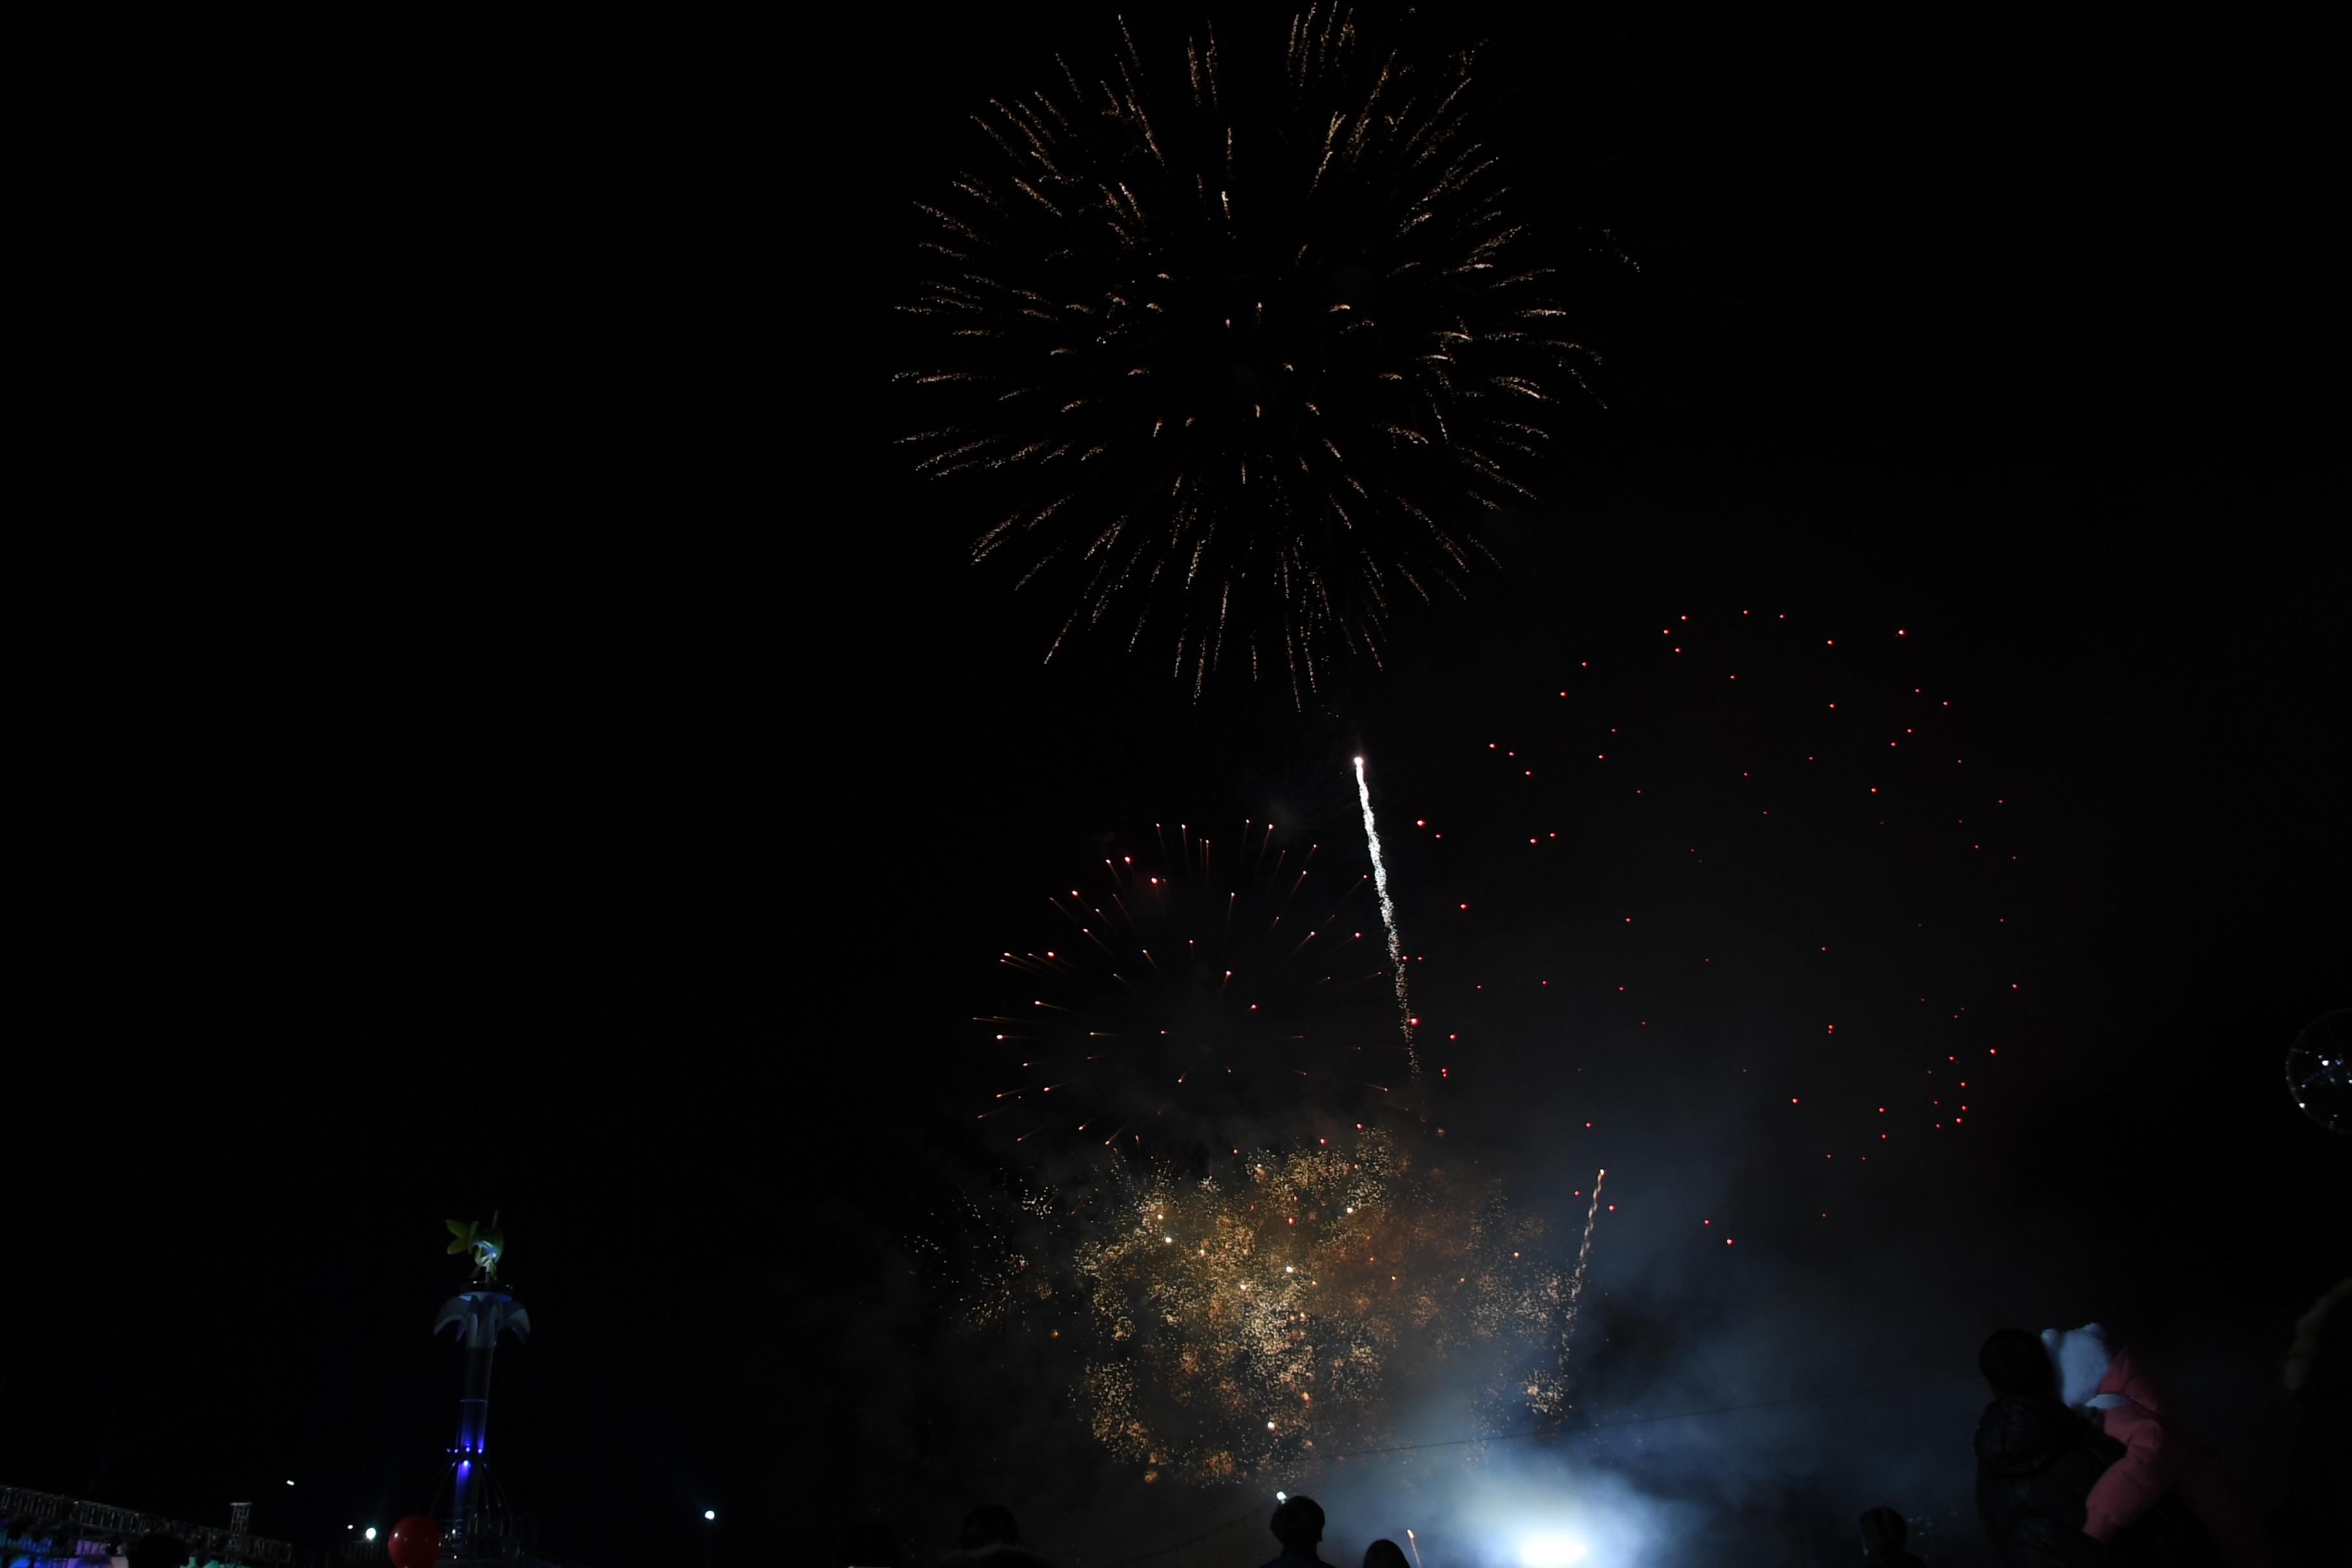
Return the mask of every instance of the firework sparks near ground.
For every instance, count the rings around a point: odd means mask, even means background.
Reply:
[[[1528,472],[1554,435],[1558,393],[1594,361],[1565,334],[1542,269],[1520,265],[1495,159],[1467,134],[1468,55],[1425,62],[1364,44],[1349,13],[1318,5],[1292,21],[1287,50],[1226,56],[1214,32],[1149,61],[1124,22],[1111,75],[1087,84],[1064,62],[1057,89],[994,101],[977,119],[995,155],[934,205],[933,272],[915,303],[932,363],[901,374],[929,411],[911,444],[919,474],[966,485],[984,526],[972,553],[1012,558],[1022,587],[1042,576],[1076,598],[1046,655],[1097,625],[1167,664],[1195,695],[1221,670],[1286,681],[1302,707],[1338,654],[1379,657],[1397,603],[1465,592],[1475,563],[1490,558],[1475,520],[1528,496]]]
[[[1378,901],[1384,927],[1391,966],[1393,973],[1399,1024],[1407,1052],[1410,1072],[1416,1082],[1419,1077],[1419,1063],[1412,1038],[1414,1021],[1410,1004],[1405,963],[1393,907],[1388,889],[1386,871],[1366,776],[1364,760],[1360,754],[1354,760],[1356,780]]]
[[[1372,869],[1333,865],[1260,823],[1217,843],[1181,824],[1157,830],[1153,856],[1106,855],[1092,893],[1072,887],[1050,900],[1064,932],[1054,947],[1002,955],[1001,970],[1021,998],[981,1020],[1019,1065],[981,1113],[1033,1150],[1057,1149],[1058,1190],[1002,1186],[990,1215],[976,1208],[956,1226],[961,1317],[972,1331],[1019,1332],[1064,1369],[1095,1438],[1147,1480],[1235,1481],[1397,1440],[1396,1420],[1433,1398],[1459,1400],[1464,1416],[1497,1431],[1563,1413],[1578,1286],[1545,1246],[1543,1223],[1512,1209],[1493,1184],[1451,1176],[1391,1072],[1412,1052],[1403,966],[1361,759],[1356,772]],[[1588,1214],[1582,1262],[1589,1262],[1595,1214]]]
[[[1090,890],[1069,885],[1050,898],[1060,935],[1031,951],[1001,955],[1006,986],[999,1010],[978,1018],[1003,1050],[1002,1077],[980,1115],[1035,1147],[1108,1145],[1198,1163],[1269,1140],[1286,1144],[1348,1131],[1384,1112],[1412,1112],[1410,1064],[1386,1016],[1386,991],[1365,875],[1304,844],[1286,844],[1269,824],[1247,823],[1234,841],[1216,843],[1182,824],[1157,831],[1156,854],[1107,856]]]
[[[1553,1361],[1547,1353],[1570,1284],[1538,1252],[1541,1226],[1509,1210],[1493,1190],[1458,1185],[1375,1129],[1330,1145],[1248,1157],[1231,1176],[1181,1177],[1162,1166],[1129,1177],[1081,1221],[1073,1272],[1096,1331],[1083,1380],[1096,1436],[1115,1454],[1144,1467],[1144,1479],[1236,1479],[1392,1439],[1395,1394],[1476,1346],[1495,1346],[1496,1366],[1463,1381],[1485,1384],[1489,1404],[1524,1387],[1527,1407],[1561,1409],[1565,1388],[1550,1365],[1516,1374],[1507,1369]]]

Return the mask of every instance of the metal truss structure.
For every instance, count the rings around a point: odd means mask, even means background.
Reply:
[[[10,1534],[52,1532],[119,1546],[148,1534],[168,1535],[185,1542],[200,1558],[253,1568],[278,1568],[291,1563],[295,1553],[291,1543],[254,1535],[244,1530],[194,1525],[142,1511],[12,1487],[0,1487],[0,1516],[7,1520]]]

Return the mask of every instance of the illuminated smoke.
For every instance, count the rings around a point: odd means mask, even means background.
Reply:
[[[1409,1001],[1405,962],[1386,876],[1381,849],[1365,774],[1363,757],[1354,758],[1357,783],[1374,877],[1375,889],[1382,918],[1393,974],[1400,1026],[1413,1080],[1418,1081],[1419,1063],[1413,1046],[1413,1020]]]

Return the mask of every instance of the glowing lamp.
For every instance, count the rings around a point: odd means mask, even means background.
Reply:
[[[1528,1538],[1521,1546],[1520,1561],[1524,1568],[1565,1568],[1586,1560],[1588,1549],[1582,1542],[1562,1535],[1546,1535]]]

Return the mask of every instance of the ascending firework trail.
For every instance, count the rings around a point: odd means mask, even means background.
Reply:
[[[1388,950],[1394,978],[1400,1027],[1407,1052],[1412,1079],[1418,1081],[1419,1066],[1412,1034],[1414,1021],[1410,1007],[1404,957],[1387,881],[1383,858],[1365,773],[1364,760],[1360,754],[1354,760],[1356,778],[1373,872],[1375,889],[1385,930]]]
[[[1564,1370],[1571,1349],[1582,1289],[1584,1286],[1592,1246],[1595,1224],[1600,1211],[1601,1189],[1606,1173],[1604,1167],[1597,1172],[1576,1266],[1570,1285],[1560,1343],[1561,1364]]]
[[[1567,1394],[1573,1384],[1570,1364],[1574,1337],[1591,1254],[1606,1170],[1597,1171],[1574,1270],[1555,1300],[1562,1302],[1557,1321],[1556,1372],[1540,1376],[1528,1386],[1530,1408],[1542,1416],[1559,1417],[1570,1406]]]

